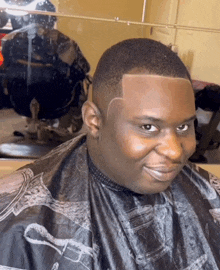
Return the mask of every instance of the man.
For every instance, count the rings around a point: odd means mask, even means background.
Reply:
[[[131,270],[142,269],[182,269],[186,270],[209,269],[220,269],[219,248],[220,244],[219,221],[220,212],[219,183],[215,177],[191,164],[187,161],[195,149],[194,121],[195,117],[194,97],[189,74],[178,56],[161,43],[147,39],[129,39],[121,42],[108,49],[101,58],[94,75],[93,92],[93,102],[87,101],[83,107],[83,119],[88,133],[65,143],[34,163],[18,171],[1,182],[0,245],[0,261],[1,269],[73,269],[82,270],[86,269],[105,270],[127,269]]]

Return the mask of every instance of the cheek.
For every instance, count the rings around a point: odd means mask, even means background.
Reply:
[[[129,159],[133,159],[136,160],[142,158],[148,154],[153,148],[155,144],[152,140],[146,140],[146,138],[142,138],[138,137],[131,133],[127,132],[126,136],[121,137],[121,136],[117,138],[117,143],[120,147],[120,150],[124,156],[125,156]]]
[[[188,137],[185,141],[184,144],[184,148],[187,155],[190,156],[195,152],[196,146],[196,141],[195,136],[191,135],[193,136]]]

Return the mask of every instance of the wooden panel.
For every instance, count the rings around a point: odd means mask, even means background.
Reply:
[[[110,18],[119,17],[120,19],[131,20],[141,21],[142,15],[143,4],[143,0],[119,0],[121,1],[115,0],[95,0],[91,1],[87,0],[65,0],[59,2],[59,12],[66,14],[79,15],[97,17],[106,18]]]
[[[92,74],[96,67],[98,61],[103,52],[108,48],[114,44],[122,40],[130,38],[136,38],[143,37],[146,29],[142,26],[132,25],[123,24],[115,22],[102,22],[77,19],[63,18],[59,18],[58,27],[59,30],[73,39],[77,42],[81,49],[83,53],[89,62],[92,68],[91,73]]]
[[[34,161],[32,160],[0,160],[0,177],[4,176],[5,175],[9,174],[21,167]]]
[[[218,0],[180,0],[178,18],[178,24],[180,24],[190,26],[217,28],[218,29],[219,28],[220,20],[219,12],[220,10],[220,1]]]
[[[199,167],[203,168],[203,169],[208,171],[211,172],[211,173],[219,178],[220,178],[220,165],[215,165],[217,164],[212,165],[208,164],[198,164]]]
[[[195,80],[200,80],[218,84],[220,84],[220,64],[219,66],[220,60],[220,34],[216,33],[212,33],[191,31],[178,30],[177,36],[177,40],[176,44],[178,45],[179,55],[187,67],[188,67],[192,77]]]

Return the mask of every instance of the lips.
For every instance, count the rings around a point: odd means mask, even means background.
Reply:
[[[170,167],[162,166],[154,167],[144,166],[144,171],[150,175],[155,179],[161,181],[172,181],[174,179],[181,169],[180,166],[174,166]]]

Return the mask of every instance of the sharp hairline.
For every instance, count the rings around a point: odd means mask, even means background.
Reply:
[[[146,73],[148,72],[144,73],[145,72],[141,73],[142,72],[138,73],[124,73],[122,76],[121,80],[123,80],[124,77],[138,77],[143,76],[144,78],[144,76],[156,78],[165,78],[175,80],[183,80],[188,81],[192,86],[192,83],[189,77],[188,79],[188,76],[184,77],[169,75],[163,75],[152,73]]]
[[[136,117],[134,118],[141,120],[139,119],[144,120],[149,120],[153,122],[165,122],[165,120],[163,120],[163,119],[151,116],[139,116],[141,117]],[[196,119],[196,115],[194,115],[190,117],[182,120],[181,122],[188,122]]]

